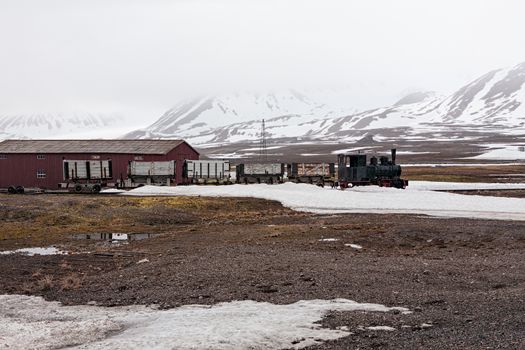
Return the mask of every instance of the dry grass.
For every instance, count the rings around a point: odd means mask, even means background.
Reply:
[[[61,290],[75,290],[81,288],[84,280],[84,276],[77,274],[79,273],[72,272],[58,279],[52,275],[46,274],[44,275],[39,269],[32,274],[32,280],[24,282],[22,288],[24,292],[28,293],[41,292],[48,291],[52,289],[57,288]]]
[[[438,167],[403,167],[403,176],[409,180],[432,181],[472,182],[496,182],[501,181],[508,182],[508,179],[503,180],[499,180],[497,175],[504,175],[508,178],[510,177],[511,181],[520,182],[524,180],[523,177],[512,177],[512,174],[519,175],[525,174],[525,165],[521,166],[502,166],[495,165],[491,166],[485,166],[481,167],[477,166]]]
[[[45,275],[37,281],[35,286],[37,290],[42,291],[46,291],[52,289],[55,285],[54,277],[50,275]]]
[[[65,276],[60,280],[59,285],[60,289],[63,290],[74,290],[78,289],[82,287],[83,279],[83,277],[75,273],[71,273],[71,274]]]
[[[222,220],[242,220],[277,210],[275,203],[232,198],[180,197],[141,197],[137,198],[109,196],[56,195],[21,196],[0,195],[0,246],[16,240],[24,239],[28,245],[37,245],[42,246],[63,243],[64,239],[74,234],[83,234],[107,232],[137,232],[158,233],[178,231],[187,225],[202,223],[207,224]]]

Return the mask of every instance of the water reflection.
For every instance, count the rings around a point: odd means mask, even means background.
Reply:
[[[109,241],[118,241],[116,242],[129,241],[142,240],[155,237],[159,234],[152,233],[91,233],[87,234],[74,234],[72,238],[83,240]]]

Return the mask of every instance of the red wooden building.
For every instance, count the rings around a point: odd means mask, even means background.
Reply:
[[[34,187],[45,189],[59,189],[61,185],[69,180],[65,172],[64,165],[67,160],[102,161],[109,166],[109,173],[106,177],[108,183],[116,183],[127,179],[129,161],[176,161],[176,183],[181,185],[184,181],[183,176],[183,168],[184,160],[199,160],[199,154],[196,150],[183,140],[7,140],[0,143],[0,188],[7,188],[11,186]]]

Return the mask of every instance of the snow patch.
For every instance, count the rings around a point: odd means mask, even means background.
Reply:
[[[396,329],[392,327],[386,326],[370,326],[372,327],[368,327],[365,329],[376,331],[396,331]]]
[[[106,188],[108,189],[104,189],[99,193],[106,194],[118,194],[123,193],[126,191],[124,190],[113,188]]]
[[[451,182],[444,182],[422,181],[411,181],[410,184],[409,190],[413,191],[414,190],[420,191],[425,190],[436,191],[459,190],[504,190],[521,189],[525,189],[525,183],[473,183]]]
[[[353,153],[357,152],[361,153],[363,151],[370,151],[376,148],[378,148],[381,146],[369,146],[367,147],[358,147],[342,149],[335,150],[330,153],[332,154],[336,154]]]
[[[361,245],[353,244],[345,244],[345,246],[353,248],[359,250],[363,248]]]
[[[249,148],[243,149],[240,151],[260,151],[261,149],[261,147],[252,147],[254,148]],[[269,146],[265,148],[268,150],[279,149],[283,147],[284,146]]]
[[[190,305],[168,310],[159,310],[143,306],[116,307],[84,306],[63,306],[57,302],[47,302],[43,298],[17,295],[0,295],[0,339],[5,347],[11,349],[52,349],[70,347],[77,349],[230,349],[276,349],[291,348],[298,349],[351,335],[348,329],[324,329],[318,322],[330,311],[387,312],[397,310],[405,314],[410,312],[405,308],[389,307],[378,304],[359,303],[345,299],[300,301],[287,305],[275,305],[270,303],[250,301],[235,301],[212,306]]]
[[[484,145],[489,148],[486,152],[480,155],[467,158],[470,159],[476,159],[499,160],[525,160],[525,145],[522,144],[517,146],[515,145],[493,144],[489,145]]]
[[[63,251],[55,247],[35,247],[33,248],[23,248],[15,250],[9,251],[0,251],[0,255],[22,254],[25,255],[29,256],[40,255],[64,255],[69,253],[64,251]]]

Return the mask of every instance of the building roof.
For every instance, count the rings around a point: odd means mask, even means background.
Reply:
[[[40,153],[44,154],[57,153],[107,153],[130,154],[158,154],[162,155],[166,154],[181,144],[186,142],[183,140],[125,140],[113,139],[111,140],[6,140],[0,143],[0,153],[8,154],[13,153],[23,154]]]

